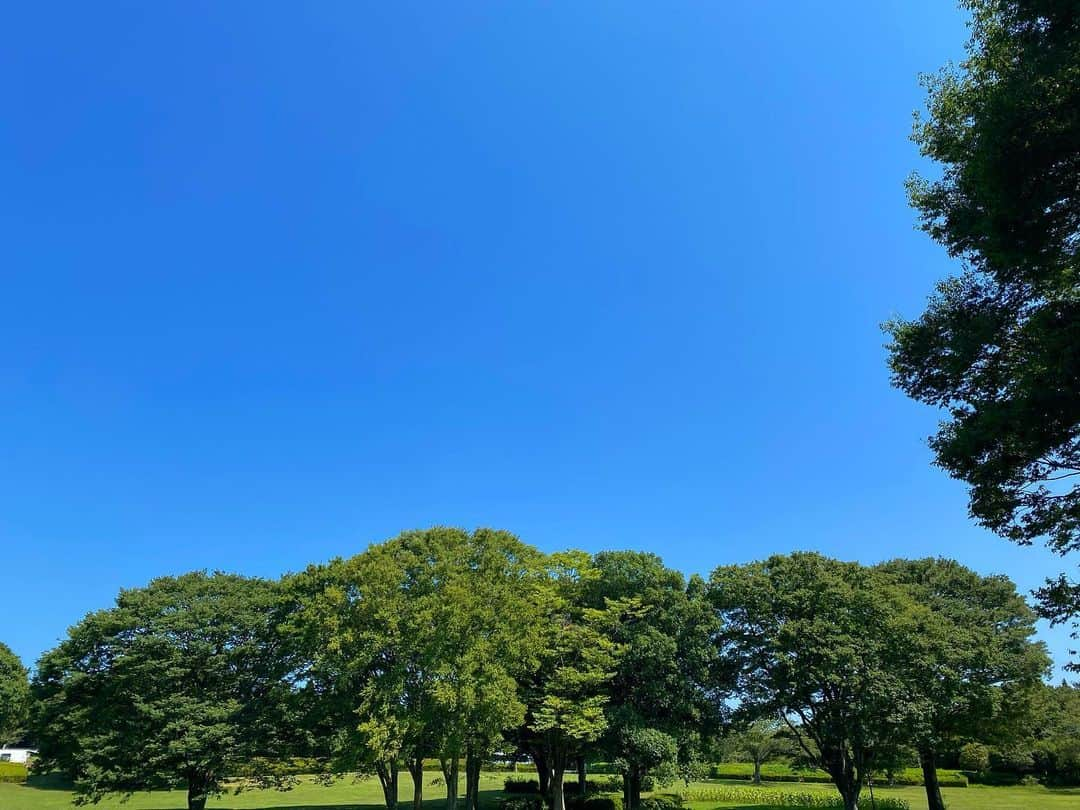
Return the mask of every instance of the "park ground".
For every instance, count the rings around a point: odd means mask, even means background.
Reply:
[[[382,810],[381,792],[375,779],[358,780],[347,778],[328,786],[304,778],[291,791],[253,790],[226,794],[208,802],[209,810]],[[1050,789],[1039,787],[997,787],[972,786],[944,790],[947,807],[955,810],[1080,810],[1080,788]],[[0,784],[0,810],[71,810],[73,795],[69,790],[53,786]],[[114,797],[103,801],[97,806],[105,810],[185,810],[187,794],[179,790],[136,794],[126,802]],[[483,805],[494,808],[507,774],[482,774],[481,786]],[[905,798],[913,810],[925,807],[925,795],[921,787],[879,788],[879,794]],[[744,808],[748,810],[769,810],[766,805],[710,802],[693,802],[686,805],[689,810],[713,810],[717,808]],[[789,791],[821,792],[833,790],[829,785],[778,783],[774,787]],[[440,786],[432,785],[427,790],[426,810],[441,810],[444,806]],[[404,777],[401,787],[401,810],[411,809],[411,782]],[[707,787],[718,783],[695,784],[690,787]],[[869,797],[864,795],[866,808],[870,808]]]

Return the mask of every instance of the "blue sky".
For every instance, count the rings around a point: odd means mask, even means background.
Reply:
[[[962,54],[966,32],[961,14],[938,0],[801,4],[778,1],[728,3],[24,3],[10,9],[0,39],[0,275],[0,586],[7,618],[0,634],[29,664],[84,614],[155,575],[209,567],[270,576],[362,548],[406,528],[442,523],[507,527],[541,548],[647,548],[687,572],[802,548],[869,562],[896,556],[950,555],[983,572],[1006,572],[1027,590],[1064,565],[1042,549],[1019,549],[969,523],[964,488],[931,466],[925,442],[939,416],[889,388],[879,323],[895,314],[917,314],[933,282],[955,268],[914,226],[901,185],[919,159],[907,136],[922,95],[916,76]],[[1059,661],[1066,657],[1065,633],[1046,633]]]

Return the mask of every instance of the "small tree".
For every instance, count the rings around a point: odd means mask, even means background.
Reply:
[[[743,730],[735,732],[728,740],[728,746],[735,756],[754,764],[753,784],[761,785],[761,766],[772,759],[791,752],[792,743],[791,739],[782,735],[783,724],[779,720],[761,719],[751,723]]]
[[[11,649],[0,642],[0,745],[17,741],[25,729],[30,706],[30,689],[27,670]]]

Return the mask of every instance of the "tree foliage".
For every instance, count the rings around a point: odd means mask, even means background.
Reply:
[[[21,661],[8,646],[0,642],[0,745],[16,742],[23,732],[29,715],[30,703],[30,693],[28,673]]]
[[[921,707],[909,726],[910,743],[919,753],[930,810],[944,810],[937,778],[938,756],[969,739],[1008,745],[1023,735],[1022,723],[1030,708],[1030,702],[1051,664],[1043,644],[1034,642],[1036,616],[1006,576],[983,576],[951,560],[929,558],[918,560],[895,560],[878,566],[878,570],[909,593],[913,600],[928,609],[920,623],[909,626],[917,634],[905,642],[908,655],[901,672]]]
[[[41,658],[33,684],[37,699],[36,733],[43,767],[54,767],[74,776],[78,801],[96,801],[106,794],[168,788],[179,782],[187,785],[189,808],[200,810],[235,768],[281,756],[290,750],[292,679],[296,664],[276,630],[286,607],[275,583],[225,574],[193,573],[153,580],[147,587],[121,591],[114,608],[93,612],[70,630],[65,641]]]
[[[970,486],[970,513],[981,525],[1024,545],[1042,539],[1061,554],[1080,549],[1080,180],[1080,15],[1074,0],[964,0],[973,17],[967,60],[926,79],[928,115],[917,120],[913,137],[924,155],[943,169],[939,179],[913,178],[908,189],[924,230],[966,266],[962,274],[941,283],[920,318],[890,322],[890,363],[895,384],[916,400],[948,409],[949,416],[931,442],[938,465]],[[1080,609],[1080,585],[1062,578],[1042,592],[1047,617],[1065,622]]]
[[[609,688],[611,696],[605,708],[607,729],[600,744],[624,775],[624,807],[634,810],[640,805],[643,779],[649,774],[660,776],[688,775],[699,757],[702,739],[718,730],[722,704],[716,685],[719,653],[713,640],[719,626],[699,578],[687,583],[681,573],[666,567],[657,555],[637,551],[599,552],[592,561],[597,575],[585,583],[583,598],[591,608],[617,607],[622,619],[613,627],[612,636],[622,651]]]
[[[805,754],[830,775],[850,810],[856,809],[861,789],[874,768],[903,744],[908,727],[923,707],[912,696],[903,674],[914,627],[925,618],[907,594],[873,571],[855,563],[838,562],[814,553],[797,553],[743,566],[721,566],[712,573],[709,592],[724,625],[719,637],[722,652],[735,665],[737,690],[746,713],[782,718]]]

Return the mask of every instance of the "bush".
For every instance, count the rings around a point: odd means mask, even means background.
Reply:
[[[521,779],[507,778],[504,783],[504,792],[510,794],[539,794],[540,787],[538,780],[532,779]]]
[[[780,764],[765,764],[761,770],[763,780],[770,782],[794,782],[832,784],[832,778],[823,771],[811,768],[801,769],[794,769],[789,766]],[[711,766],[710,777],[714,779],[735,780],[751,780],[753,773],[753,765],[748,763],[723,763]],[[923,777],[920,769],[908,768],[895,771],[888,777],[882,773],[875,773],[874,778],[875,784],[889,783],[900,786],[923,786]],[[969,781],[965,775],[956,771],[942,769],[938,771],[939,782],[942,787],[968,787]]]
[[[8,762],[0,762],[0,783],[23,783],[27,781],[28,769],[26,765],[22,763]]]
[[[658,794],[641,799],[641,810],[679,810],[682,806],[683,802],[681,797],[677,794]]]
[[[964,744],[959,753],[959,765],[962,770],[972,771],[977,773],[981,773],[989,770],[990,764],[990,749],[985,745],[975,742]]]
[[[543,810],[543,802],[539,796],[516,795],[502,798],[499,803],[500,810]]]
[[[296,757],[282,760],[256,759],[244,764],[234,767],[230,776],[240,778],[249,778],[261,776],[272,776],[277,777],[327,773],[327,762],[316,758]]]
[[[749,788],[734,786],[718,786],[712,788],[687,790],[680,794],[684,801],[702,802],[716,802],[758,805],[767,805],[780,808],[813,808],[817,810],[844,810],[841,796],[822,793],[807,793],[791,792],[765,788]],[[910,810],[909,802],[893,797],[876,797],[877,810]]]
[[[593,795],[582,799],[579,797],[572,803],[575,810],[623,810],[623,804],[622,797],[618,795]]]
[[[586,782],[586,794],[604,793],[611,792],[620,792],[622,789],[622,779],[618,776],[613,776],[603,779],[588,779]],[[579,782],[576,780],[566,780],[564,783],[564,794],[571,795],[578,793]]]

